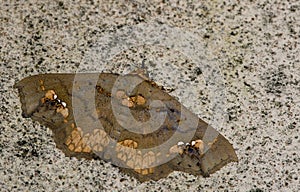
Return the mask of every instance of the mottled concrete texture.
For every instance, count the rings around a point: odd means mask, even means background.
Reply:
[[[146,2],[128,1],[33,1],[8,1],[2,0],[0,4],[0,40],[1,94],[0,157],[0,191],[298,191],[300,187],[299,175],[300,169],[299,139],[300,105],[300,0],[226,1],[159,1]],[[135,179],[120,173],[116,167],[102,161],[79,160],[67,157],[59,150],[55,146],[50,129],[22,116],[17,90],[13,89],[14,83],[27,76],[43,73],[62,73],[93,70],[125,73],[141,67],[146,68],[151,78],[162,85],[175,90],[171,94],[175,96],[186,106],[205,120],[210,123],[232,143],[239,157],[239,163],[230,164],[208,178],[198,177],[176,171],[164,179],[154,182],[139,183]],[[106,56],[107,63],[96,63],[97,54]],[[213,80],[222,85],[219,92],[215,92]],[[222,106],[214,107],[219,99],[224,100]],[[119,47],[116,53],[110,53],[110,48]],[[179,35],[170,37],[169,29]],[[209,70],[218,75],[212,77]],[[166,31],[160,26],[168,26]],[[185,46],[185,42],[192,46]]]

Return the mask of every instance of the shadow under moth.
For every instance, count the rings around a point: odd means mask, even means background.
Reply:
[[[95,73],[83,74],[42,74],[25,78],[14,85],[18,89],[22,107],[22,117],[29,117],[51,128],[56,146],[64,152],[66,156],[90,159],[102,159],[119,167],[121,171],[134,177],[142,182],[150,180],[159,180],[174,171],[181,171],[196,175],[202,175],[206,177],[215,172],[230,162],[237,162],[238,158],[231,144],[218,132],[179,103],[175,98],[171,96],[161,87],[141,74],[133,74],[122,75],[107,73]]]

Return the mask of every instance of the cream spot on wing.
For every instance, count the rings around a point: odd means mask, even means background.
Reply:
[[[71,144],[72,141],[70,136],[69,136],[66,141],[65,143],[67,146]]]
[[[143,154],[141,150],[136,149],[138,145],[135,141],[128,139],[127,139],[117,143],[116,150],[117,154],[117,158],[125,162],[127,166],[133,169],[138,173],[143,175],[152,174],[154,171],[154,169],[150,167],[155,163],[156,159],[156,156],[161,154],[156,154],[152,151],[148,151],[148,152]]]
[[[43,80],[39,80],[40,84],[40,87],[42,91],[45,91],[44,82]]]
[[[116,93],[116,98],[118,99],[122,99],[127,98],[127,97],[124,91],[122,90],[118,90]]]
[[[62,106],[61,106],[57,108],[56,111],[57,113],[61,113],[61,115],[65,118],[67,118],[69,114],[68,108],[66,108]]]
[[[122,99],[122,103],[121,101],[122,105],[126,106],[130,108],[134,106],[134,105],[133,101],[129,98],[124,98],[126,99]]]
[[[64,102],[61,102],[62,106],[65,107],[68,105]]]
[[[56,95],[54,90],[48,90],[45,94],[45,98],[50,100],[54,100],[54,95]]]
[[[195,143],[194,147],[198,149],[200,152],[200,154],[203,154],[204,150],[204,142],[203,141],[199,139],[200,140],[196,140]]]
[[[209,148],[210,147],[215,143],[217,142],[217,138],[216,137],[213,141],[208,143]]]
[[[71,145],[68,145],[69,150],[72,151],[75,149],[75,145],[73,144],[69,144]]]
[[[91,148],[88,146],[86,142],[88,138],[89,134],[87,134],[84,136],[83,137],[82,129],[79,127],[75,128],[75,125],[73,124],[71,124],[71,126],[73,129],[71,133],[67,139],[65,143],[68,147],[70,151],[79,152],[84,152],[88,153],[91,152]]]
[[[83,150],[83,152],[88,153],[92,152],[91,151],[91,149],[87,144]]]
[[[82,148],[80,144],[79,146],[76,147],[74,151],[77,152],[82,152]]]
[[[91,151],[92,150],[96,152],[102,152],[104,148],[105,147],[109,144],[110,140],[110,139],[106,133],[106,132],[100,129],[94,129],[92,133],[91,134],[89,133],[85,134],[83,138],[83,143],[87,144],[82,146],[83,150]]]
[[[136,101],[134,101],[138,104],[136,105],[144,105],[146,102],[146,100],[143,96],[139,95],[136,97]]]
[[[172,154],[176,153],[181,154],[183,153],[183,148],[177,145],[172,146],[169,150],[169,153]]]
[[[184,142],[180,141],[176,144],[179,146],[180,145],[184,145]]]

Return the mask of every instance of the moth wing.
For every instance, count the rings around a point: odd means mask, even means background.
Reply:
[[[182,148],[182,152],[175,157],[171,162],[170,160],[169,166],[174,170],[186,172],[195,175],[201,175],[206,177],[222,168],[224,166],[231,162],[238,162],[237,156],[233,147],[228,140],[217,131],[209,125],[203,121],[204,120],[199,119],[198,127],[196,132],[191,142],[186,145]],[[192,142],[196,142],[201,140],[201,149],[194,147]]]
[[[58,93],[70,107],[72,105],[70,96],[72,92],[72,87],[74,76],[73,74],[43,74],[39,75],[36,75],[25,78],[20,81],[13,86],[18,89],[22,105],[23,117],[30,117],[40,104],[40,99],[43,98],[47,90],[54,90]]]
[[[74,129],[74,118],[72,114],[72,91],[74,76],[74,74],[42,74],[28,77],[23,79],[13,86],[18,89],[20,97],[22,112],[22,116],[29,117],[38,122],[51,128],[53,132],[54,140],[56,144],[57,148],[61,149],[67,156],[74,156],[76,153],[78,157],[82,157],[91,158],[91,154],[83,153],[77,153],[69,148],[66,143],[71,134]],[[57,108],[51,106],[43,103],[43,99],[46,93],[51,90],[54,91],[52,95],[54,97],[59,96],[60,101],[65,103],[67,109],[66,111],[65,117],[60,113],[57,112]]]
[[[102,158],[101,146],[95,146],[94,143],[101,143],[109,137],[115,130],[117,124],[112,116],[111,111],[105,110],[101,110],[103,114],[98,114],[99,117],[107,116],[107,127],[104,120],[104,125],[109,131],[97,130],[87,137],[81,132],[80,128],[75,125],[72,106],[72,99],[76,99],[72,94],[73,85],[75,74],[44,74],[26,78],[17,83],[14,87],[18,88],[21,99],[23,116],[31,118],[38,121],[42,124],[49,126],[53,131],[56,144],[67,156],[74,156],[78,158],[99,158],[99,154]],[[135,177],[141,181],[154,180],[158,180],[168,175],[175,170],[187,172],[196,175],[201,175],[208,176],[230,162],[237,161],[237,157],[231,144],[222,135],[186,109],[173,97],[163,91],[153,82],[142,77],[138,77],[148,81],[139,85],[139,90],[145,98],[163,100],[168,108],[168,122],[165,122],[165,128],[151,135],[145,137],[138,135],[134,137],[139,145],[143,148],[156,145],[162,142],[171,136],[176,129],[177,121],[180,117],[180,115],[184,114],[198,120],[198,127],[192,140],[202,140],[204,144],[204,150],[203,154],[188,151],[183,154],[178,154],[175,158],[168,162],[154,167],[146,168],[142,170],[137,169],[119,168],[124,172]],[[105,93],[109,95],[117,76],[110,74],[100,74],[101,77],[97,84],[99,93],[96,99],[99,103],[100,108],[107,107],[111,103],[106,99]],[[68,114],[64,116],[58,113],[56,108],[51,107],[51,102],[45,105],[43,99],[49,90],[53,90],[56,95],[65,103],[68,110]],[[132,138],[132,133],[122,129],[122,134],[120,139]],[[84,113],[84,108],[90,100],[86,101],[79,98],[78,104]],[[92,125],[95,120],[86,118],[83,125],[95,129]],[[191,134],[193,130],[189,130],[187,123],[181,130],[182,134]],[[145,110],[145,108],[138,108],[132,111],[136,116],[140,116],[139,111]],[[89,147],[96,147],[96,151],[86,147],[89,140],[94,144]],[[79,77],[85,79],[90,79],[89,74],[84,74]],[[101,151],[97,156],[94,152]],[[125,85],[132,83],[124,81]],[[165,150],[169,151],[169,147]],[[181,136],[178,136],[179,141]]]
[[[233,147],[229,142],[223,135],[219,134],[218,134],[217,138],[216,138],[211,142],[208,143],[209,148],[208,149],[204,154],[201,161],[201,168],[203,175],[204,176],[208,176],[213,173],[217,171],[227,164],[231,162],[238,162],[238,158]]]

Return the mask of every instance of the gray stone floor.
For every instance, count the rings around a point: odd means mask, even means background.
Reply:
[[[262,191],[298,191],[300,187],[299,121],[300,109],[300,1],[220,1],[173,1],[169,2],[161,1],[144,2],[130,1],[38,1],[30,0],[26,2],[14,1],[0,1],[0,53],[1,81],[0,170],[0,191]],[[233,143],[239,158],[239,163],[230,164],[208,178],[198,177],[179,172],[172,173],[169,177],[153,182],[139,183],[135,179],[122,174],[108,163],[101,161],[91,161],[65,157],[63,153],[56,148],[49,129],[30,119],[22,118],[20,104],[17,92],[13,87],[14,83],[27,76],[43,73],[71,73],[95,70],[125,73],[141,67],[146,68],[151,78],[166,87],[175,89],[171,94],[177,97],[186,107],[210,123]]]

